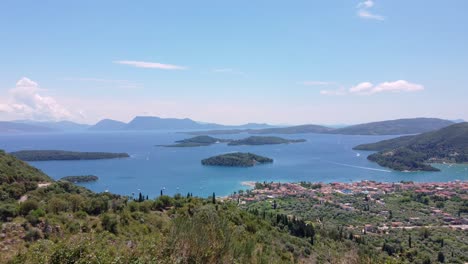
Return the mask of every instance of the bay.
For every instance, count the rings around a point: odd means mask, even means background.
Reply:
[[[205,147],[179,148],[156,147],[171,143],[191,136],[172,131],[130,132],[28,134],[16,135],[0,135],[0,148],[8,152],[31,149],[50,149],[80,151],[126,152],[132,157],[124,159],[73,161],[52,161],[30,162],[32,166],[39,168],[54,179],[72,175],[95,175],[99,177],[99,182],[80,184],[96,192],[108,191],[125,195],[136,195],[140,192],[151,197],[159,196],[161,189],[166,194],[180,193],[184,195],[188,192],[205,197],[215,192],[217,196],[228,195],[237,190],[248,188],[241,183],[248,181],[287,182],[307,181],[316,182],[348,182],[364,180],[372,180],[386,182],[412,181],[419,182],[443,182],[457,180],[467,180],[467,165],[456,165],[440,164],[436,165],[442,172],[399,172],[384,168],[365,159],[371,152],[351,150],[357,144],[376,142],[393,136],[357,136],[314,134],[277,135],[284,138],[308,140],[303,143],[280,145],[246,146],[228,146],[223,143]],[[212,156],[236,151],[253,153],[273,158],[274,163],[247,168],[208,167],[201,165],[200,160]],[[248,134],[217,136],[221,138],[240,139]]]

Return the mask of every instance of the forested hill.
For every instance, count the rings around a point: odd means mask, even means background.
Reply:
[[[235,203],[223,203],[212,197],[208,199],[194,197],[189,193],[183,196],[179,194],[172,197],[164,195],[152,200],[141,194],[139,198],[125,197],[108,193],[97,194],[66,181],[54,181],[38,170],[4,152],[0,152],[0,253],[0,263],[155,263],[201,263],[232,263],[234,259],[240,263],[292,263],[309,262],[317,258],[309,237],[292,235],[289,230],[276,228],[271,223],[252,213],[239,209]],[[297,228],[306,228],[302,220]]]
[[[451,126],[435,131],[413,136],[406,136],[370,144],[365,144],[357,146],[353,149],[360,150],[371,150],[380,152],[370,155],[368,159],[378,163],[383,166],[398,170],[407,170],[411,171],[418,170],[438,170],[426,163],[434,162],[444,162],[461,163],[468,162],[468,122],[451,125]]]
[[[455,123],[452,121],[434,118],[413,118],[411,119],[401,119],[384,121],[368,123],[350,126],[338,129],[333,130],[329,133],[337,134],[354,135],[393,135],[416,134],[432,131],[446,127]]]

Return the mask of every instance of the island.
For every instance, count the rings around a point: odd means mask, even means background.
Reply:
[[[191,147],[208,146],[213,144],[218,143],[230,142],[232,140],[228,139],[220,139],[205,135],[200,135],[202,136],[197,136],[187,139],[176,141],[176,144],[168,145],[161,145],[159,146],[170,147]]]
[[[99,179],[97,176],[93,175],[83,175],[79,176],[70,176],[62,177],[60,180],[66,181],[74,183],[78,183],[93,182],[98,180]]]
[[[211,166],[217,166],[238,167],[251,167],[258,164],[271,163],[273,162],[273,159],[250,153],[244,153],[239,152],[235,153],[230,153],[216,156],[201,160],[202,165]]]
[[[124,158],[128,158],[130,154],[124,153],[96,152],[77,152],[73,151],[53,150],[24,150],[20,151],[12,152],[10,154],[15,157],[21,160],[26,161],[41,161],[64,160],[92,160],[105,159]]]
[[[244,145],[260,145],[279,144],[284,144],[295,143],[304,142],[307,140],[301,139],[285,139],[280,137],[270,136],[251,136],[249,137],[244,139],[236,140],[230,142],[227,144],[231,146]]]
[[[357,146],[353,149],[358,150],[379,151],[368,156],[368,160],[376,162],[380,165],[389,168],[400,171],[439,171],[439,169],[430,165],[430,163],[464,163],[468,162],[468,122],[455,124],[439,130],[412,136],[405,136],[369,144],[365,144]]]

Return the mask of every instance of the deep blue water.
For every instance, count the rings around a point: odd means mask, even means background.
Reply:
[[[44,134],[26,135],[0,135],[0,149],[11,151],[30,149],[52,149],[82,151],[128,152],[132,157],[125,159],[82,161],[54,161],[30,162],[30,164],[40,169],[55,179],[71,175],[86,175],[90,174],[99,176],[99,181],[82,185],[98,192],[107,191],[126,195],[140,192],[151,197],[159,195],[161,189],[165,187],[165,193],[170,194],[191,192],[195,195],[208,196],[214,192],[218,195],[227,195],[245,187],[240,184],[244,181],[278,181],[347,182],[363,180],[371,180],[391,182],[406,180],[421,182],[439,182],[457,180],[467,180],[467,165],[437,165],[443,172],[416,172],[408,173],[391,171],[367,160],[368,152],[351,150],[353,146],[363,143],[368,143],[390,138],[386,136],[351,136],[314,134],[292,135],[279,135],[286,138],[304,138],[308,142],[285,145],[245,146],[230,146],[219,144],[205,147],[185,148],[167,148],[154,146],[161,144],[170,144],[177,140],[187,138],[191,136],[170,132],[135,132]],[[201,165],[200,160],[215,155],[237,151],[247,151],[273,158],[275,163],[248,168],[205,167]],[[248,135],[225,135],[220,138],[242,138]]]

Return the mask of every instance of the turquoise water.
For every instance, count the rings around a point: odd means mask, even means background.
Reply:
[[[240,184],[244,181],[282,181],[343,182],[370,180],[391,182],[410,180],[418,182],[440,182],[456,180],[467,180],[467,165],[436,165],[443,170],[439,172],[416,172],[408,173],[392,171],[370,162],[366,159],[369,152],[351,150],[353,146],[363,143],[368,143],[390,138],[386,136],[352,136],[313,134],[293,135],[279,135],[286,138],[304,138],[308,142],[285,145],[245,146],[228,146],[224,144],[218,144],[206,147],[184,148],[167,148],[154,146],[161,144],[170,144],[177,140],[188,138],[188,136],[168,131],[164,132],[85,133],[71,134],[0,135],[0,148],[9,151],[28,149],[53,149],[83,151],[128,152],[132,157],[125,159],[82,161],[56,161],[30,162],[30,164],[40,169],[55,179],[71,175],[86,175],[91,174],[99,176],[99,181],[82,185],[96,192],[108,191],[126,195],[140,192],[151,197],[159,195],[161,189],[165,188],[164,192],[168,194],[192,192],[194,195],[207,196],[214,192],[218,195],[227,195],[245,187]],[[205,167],[200,164],[200,160],[211,156],[236,151],[247,151],[273,158],[275,163],[248,168]],[[226,135],[221,138],[241,138],[248,135]]]

